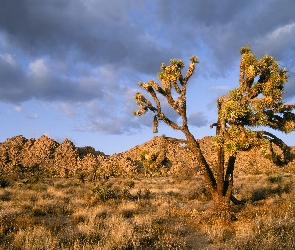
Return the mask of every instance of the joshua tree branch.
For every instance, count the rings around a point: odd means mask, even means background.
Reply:
[[[293,160],[295,156],[294,155],[291,151],[291,148],[287,145],[284,142],[284,141],[277,137],[273,134],[269,132],[265,131],[258,131],[259,134],[260,132],[263,138],[268,140],[278,146],[283,152],[284,159],[279,159],[278,155],[271,149],[272,155],[272,160],[276,163],[280,165],[284,165],[288,163],[289,161]]]

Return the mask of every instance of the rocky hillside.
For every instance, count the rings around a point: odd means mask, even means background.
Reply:
[[[36,140],[32,138],[27,139],[21,135],[6,140],[6,141],[0,144],[0,170],[1,170],[7,173],[15,170],[15,168],[32,169],[41,169],[49,172],[52,174],[60,175],[73,174],[79,169],[87,168],[92,164],[92,160],[96,163],[98,157],[105,157],[105,155],[91,147],[77,148],[72,142],[67,139],[60,144],[46,136],[43,136]]]
[[[188,169],[198,170],[198,163],[194,156],[190,151],[188,147],[186,147],[182,140],[176,140],[172,138],[154,137],[152,140],[145,143],[137,146],[119,155],[123,155],[125,157],[129,157],[132,159],[138,159],[142,151],[147,151],[151,154],[159,155],[159,152],[164,151],[170,163],[170,172],[175,173],[186,171]],[[278,167],[268,159],[263,156],[262,149],[255,148],[248,151],[243,152],[239,152],[238,156],[236,160],[236,172],[245,173],[256,171],[268,170],[273,168]],[[207,136],[202,139],[198,140],[205,157],[209,164],[212,166],[216,165],[217,161],[217,151],[212,141],[212,137]],[[291,151],[295,155],[295,147],[291,147]],[[295,159],[287,165],[295,165]],[[275,151],[279,153],[281,151],[275,147]]]
[[[141,145],[139,145],[125,152],[109,156],[99,151],[95,151],[94,147],[76,147],[72,142],[67,139],[61,143],[59,143],[45,136],[38,139],[27,139],[21,135],[8,139],[0,145],[0,173],[11,173],[15,171],[32,171],[41,170],[53,176],[71,176],[86,173],[91,178],[96,178],[99,176],[112,176],[136,173],[141,170],[159,173],[173,174],[180,175],[198,171],[198,162],[185,145],[182,140],[177,140],[165,137],[155,137],[151,140]],[[248,152],[241,152],[237,159],[236,170],[241,172],[256,171],[260,169],[268,169],[276,166],[261,155],[261,150],[254,149]],[[212,142],[210,137],[205,137],[199,141],[205,157],[213,167],[216,163],[216,150]]]

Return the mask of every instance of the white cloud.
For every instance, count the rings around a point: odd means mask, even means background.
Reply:
[[[6,53],[4,54],[0,54],[0,60],[3,61],[12,66],[16,66],[17,64],[16,60],[15,59],[11,54]]]
[[[270,30],[266,35],[266,36],[256,38],[254,42],[254,46],[256,51],[260,54],[268,54],[272,55],[281,60],[284,58],[286,59],[291,56],[292,58],[292,52],[294,55],[295,43],[294,44],[295,36],[295,21],[294,23],[288,24],[281,26],[280,26],[273,30]],[[294,58],[287,59],[294,62]]]
[[[295,30],[295,23],[291,23],[293,24],[289,24],[279,27],[269,34],[267,38],[269,38],[266,40],[269,41],[268,39],[270,39],[270,41],[282,40],[285,40],[287,38],[289,41],[290,37],[290,36],[294,38]]]
[[[210,90],[214,90],[221,91],[219,90],[224,91],[226,90],[226,91],[230,89],[230,86],[212,86],[211,85]]]
[[[26,118],[31,119],[38,119],[39,117],[39,115],[37,114],[33,114],[31,115],[27,115]]]
[[[50,71],[48,67],[43,59],[38,59],[33,62],[29,64],[29,68],[31,73],[34,76],[38,78],[46,78],[49,74]]]
[[[15,106],[14,109],[16,112],[21,113],[23,112],[22,108],[19,106]]]
[[[61,114],[68,117],[69,118],[75,118],[77,114],[77,110],[79,105],[78,103],[74,104],[64,102],[60,103],[55,102],[51,104],[53,108],[54,108],[60,112],[61,112]]]

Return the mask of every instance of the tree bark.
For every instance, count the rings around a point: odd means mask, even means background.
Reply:
[[[229,212],[230,204],[230,198],[226,197],[228,196],[223,196],[221,195],[217,192],[216,191],[213,195],[214,211],[214,212],[217,216],[218,217],[222,218],[226,220],[230,219],[230,210]]]
[[[190,132],[188,128],[186,127],[183,131],[186,137],[188,145],[198,160],[201,169],[204,176],[206,185],[212,195],[215,191],[217,186],[216,184],[216,180],[213,173],[202,152],[200,146],[198,142]]]
[[[232,195],[233,183],[233,174],[235,161],[236,157],[230,155],[225,174],[225,155],[224,150],[221,146],[218,150],[218,162],[216,179],[211,169],[203,155],[199,144],[188,129],[183,131],[186,136],[188,145],[196,156],[198,160],[204,176],[206,185],[212,195],[213,199],[214,206],[214,210],[219,217],[226,219],[230,218],[229,208],[230,206],[231,199],[235,205],[239,201]]]
[[[221,147],[218,147],[218,154],[217,177],[217,192],[219,196],[223,196],[224,194],[224,162],[225,164],[224,160],[225,156],[223,147],[219,146]]]

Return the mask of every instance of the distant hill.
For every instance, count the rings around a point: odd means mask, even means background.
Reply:
[[[82,172],[92,173],[95,175],[123,175],[132,173],[136,173],[143,168],[143,163],[142,159],[148,159],[152,162],[158,160],[162,165],[158,167],[159,173],[182,175],[180,174],[190,174],[199,170],[197,161],[194,156],[186,146],[183,140],[177,140],[167,137],[155,137],[151,140],[121,153],[109,156],[89,146],[85,147],[76,147],[71,141],[67,139],[61,143],[55,141],[44,135],[38,139],[27,139],[21,135],[7,139],[5,142],[0,143],[0,169],[1,173],[12,173],[16,168],[25,170],[36,169],[41,170],[56,176],[71,176],[76,175]],[[267,159],[263,157],[260,149],[253,149],[246,152],[240,152],[237,158],[236,165],[236,171],[247,173],[248,172],[277,167]],[[205,137],[199,141],[204,155],[211,166],[216,165],[217,154],[215,146],[212,144],[211,137]],[[293,151],[295,152],[294,146]]]

